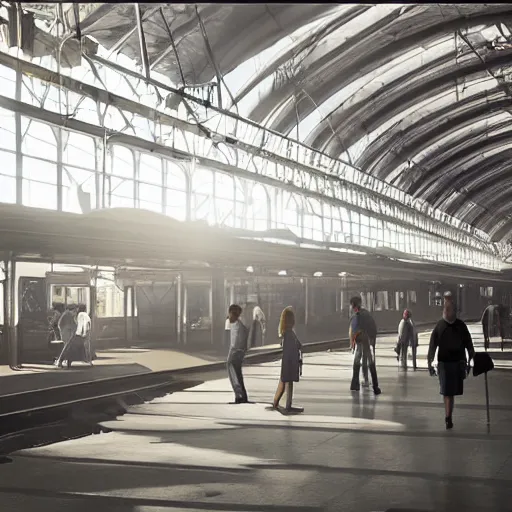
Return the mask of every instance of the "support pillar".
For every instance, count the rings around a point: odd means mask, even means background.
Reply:
[[[184,315],[183,304],[183,278],[181,274],[176,277],[176,343],[179,347],[179,345],[183,344],[183,319]]]
[[[4,337],[7,347],[7,358],[9,366],[12,368],[18,367],[20,363],[16,321],[16,262],[13,256],[5,260],[4,265],[5,279],[4,286]]]
[[[211,345],[219,348],[223,346],[226,314],[225,305],[226,300],[224,272],[220,269],[212,269],[211,286],[211,306],[210,308],[212,321],[211,324]]]
[[[305,303],[305,317],[304,322],[306,327],[308,326],[309,322],[310,296],[309,298],[310,292],[309,278],[304,278],[304,283],[305,291],[304,289]]]
[[[91,280],[90,295],[90,308],[91,328],[90,333],[91,345],[95,351],[96,347],[96,343],[98,338],[97,311],[97,273],[98,273],[97,269],[93,271],[93,275]]]
[[[182,341],[183,345],[186,345],[188,341],[188,295],[187,284],[183,283],[183,287],[182,317]]]

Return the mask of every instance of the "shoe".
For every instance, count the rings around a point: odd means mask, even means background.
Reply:
[[[351,386],[350,390],[353,391],[360,391],[360,387],[358,386]]]
[[[446,417],[448,418],[445,418],[446,429],[448,430],[453,428],[453,422],[451,417]]]
[[[362,384],[363,387],[368,388],[369,388],[370,384],[369,381],[363,381]]]
[[[382,392],[380,388],[379,387],[375,387],[374,390],[374,394],[376,395],[380,395]]]

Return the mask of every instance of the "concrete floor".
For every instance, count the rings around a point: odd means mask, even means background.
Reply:
[[[512,372],[499,370],[489,375],[492,431],[487,434],[483,377],[467,379],[464,396],[456,401],[453,431],[446,431],[437,379],[431,378],[425,370],[399,372],[392,349],[393,337],[378,341],[377,360],[383,394],[376,398],[371,391],[349,392],[351,354],[337,352],[306,355],[303,379],[296,386],[296,403],[305,407],[303,415],[286,416],[267,408],[277,385],[279,362],[245,368],[247,389],[254,404],[228,405],[232,395],[227,379],[205,383],[193,389],[156,399],[151,403],[131,408],[127,415],[106,424],[113,432],[16,453],[11,464],[0,465],[0,501],[3,510],[25,512],[46,510],[88,512],[92,510],[115,512],[236,511],[327,511],[366,512],[405,509],[439,511],[512,511]],[[427,332],[420,337],[420,355],[426,352]]]

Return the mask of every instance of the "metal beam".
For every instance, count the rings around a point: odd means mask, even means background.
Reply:
[[[364,214],[372,214],[397,224],[447,240],[451,242],[477,249],[476,247],[457,241],[456,235],[457,229],[433,218],[412,207],[405,205],[394,199],[359,185],[298,162],[293,161],[276,154],[238,140],[226,141],[226,145],[232,145],[236,151],[242,150],[252,155],[307,173],[311,176],[324,180],[324,189],[335,183],[343,184],[346,189],[356,191],[371,199],[380,199],[389,205],[418,218],[423,218],[434,226],[454,232],[454,238],[419,227],[411,222],[397,220],[393,215],[389,216],[366,208],[360,209],[353,203],[343,202],[344,206],[356,211],[360,211]],[[21,72],[53,84],[59,84],[76,93],[90,97],[95,101],[100,101],[106,104],[112,104],[122,109],[182,130],[204,137],[209,131],[205,128],[157,111],[141,104],[79,81],[65,75],[60,75],[50,70],[26,61],[17,59],[0,51],[0,63],[14,69],[19,68]],[[318,197],[317,193],[303,189],[299,189],[302,195]],[[321,199],[331,201],[342,201],[320,193]],[[275,187],[284,188],[282,182],[271,178]],[[225,164],[211,160],[217,168]],[[102,129],[100,137],[105,133]],[[249,176],[257,176],[250,172]],[[188,160],[193,155],[187,155]],[[471,237],[469,233],[464,234]]]
[[[257,182],[322,201],[351,210],[363,215],[369,215],[370,212],[366,209],[338,198],[327,196],[321,193],[304,189],[298,186],[281,181],[275,178],[251,172],[207,158],[194,156],[184,151],[145,140],[138,137],[121,133],[77,120],[14,100],[0,96],[0,108],[4,108],[53,125],[63,127],[70,130],[100,138],[107,136],[109,143],[115,143],[170,158],[185,161],[190,161],[192,157],[201,165],[206,168],[213,169],[251,181]],[[414,226],[391,215],[381,214],[380,217],[386,221],[410,229],[412,228],[427,235],[446,240],[453,244],[468,247],[474,250],[479,249],[443,236],[435,234],[426,229]]]
[[[163,12],[163,8],[160,8],[159,11],[161,17],[169,37],[171,43],[171,47],[168,47],[163,53],[159,55],[151,65],[152,70],[169,52],[171,48],[174,52],[179,70],[182,81],[183,88],[186,84],[184,73],[181,64],[179,56],[172,32]]]
[[[145,77],[149,80],[151,79],[150,71],[150,67],[145,36],[144,31],[142,18],[141,7],[139,3],[135,3],[134,5],[136,17],[137,28],[139,39],[141,58]]]
[[[107,59],[111,57],[116,51],[120,50],[132,35],[139,29],[137,25],[131,29],[120,39],[112,46],[108,55]],[[145,12],[143,21],[146,21],[148,19],[156,12],[160,9],[163,4],[158,4],[157,6]]]
[[[265,127],[249,119],[246,119],[232,112],[219,108],[191,95],[162,83],[154,79],[146,81],[153,86],[178,95],[219,114],[230,118],[266,132],[292,144],[298,144],[315,155],[315,159],[324,158],[328,159],[334,164],[347,166],[362,174],[363,177],[384,184],[384,188],[399,189],[374,177],[369,175],[349,162],[340,159],[336,159],[324,152],[301,142],[295,140],[270,128]],[[438,224],[444,228],[448,228],[457,231],[464,229],[466,234],[476,239],[481,243],[488,243],[481,239],[478,239],[475,235],[471,234],[473,227],[468,225],[456,226],[450,223],[439,222],[434,218],[422,212],[423,205],[415,206],[409,206],[384,194],[378,192],[374,192],[365,187],[352,182],[347,182],[349,187],[361,188],[367,193],[371,193],[399,206],[403,211],[409,211],[424,217],[434,224]],[[96,55],[90,57],[99,63],[140,80],[146,80],[143,76],[138,73]],[[345,182],[344,178],[332,175],[341,181]],[[411,197],[411,202],[415,199]],[[453,219],[455,222],[459,219]]]

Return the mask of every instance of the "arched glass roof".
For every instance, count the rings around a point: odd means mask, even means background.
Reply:
[[[192,86],[222,79],[223,107],[236,109],[239,114],[337,158],[349,159],[360,169],[399,188],[490,234],[495,242],[508,238],[512,229],[508,162],[512,147],[512,79],[512,4],[142,4],[142,16],[150,67],[169,78],[173,84]],[[141,53],[133,4],[101,4],[80,21],[82,34],[93,36],[102,46],[140,61]]]

